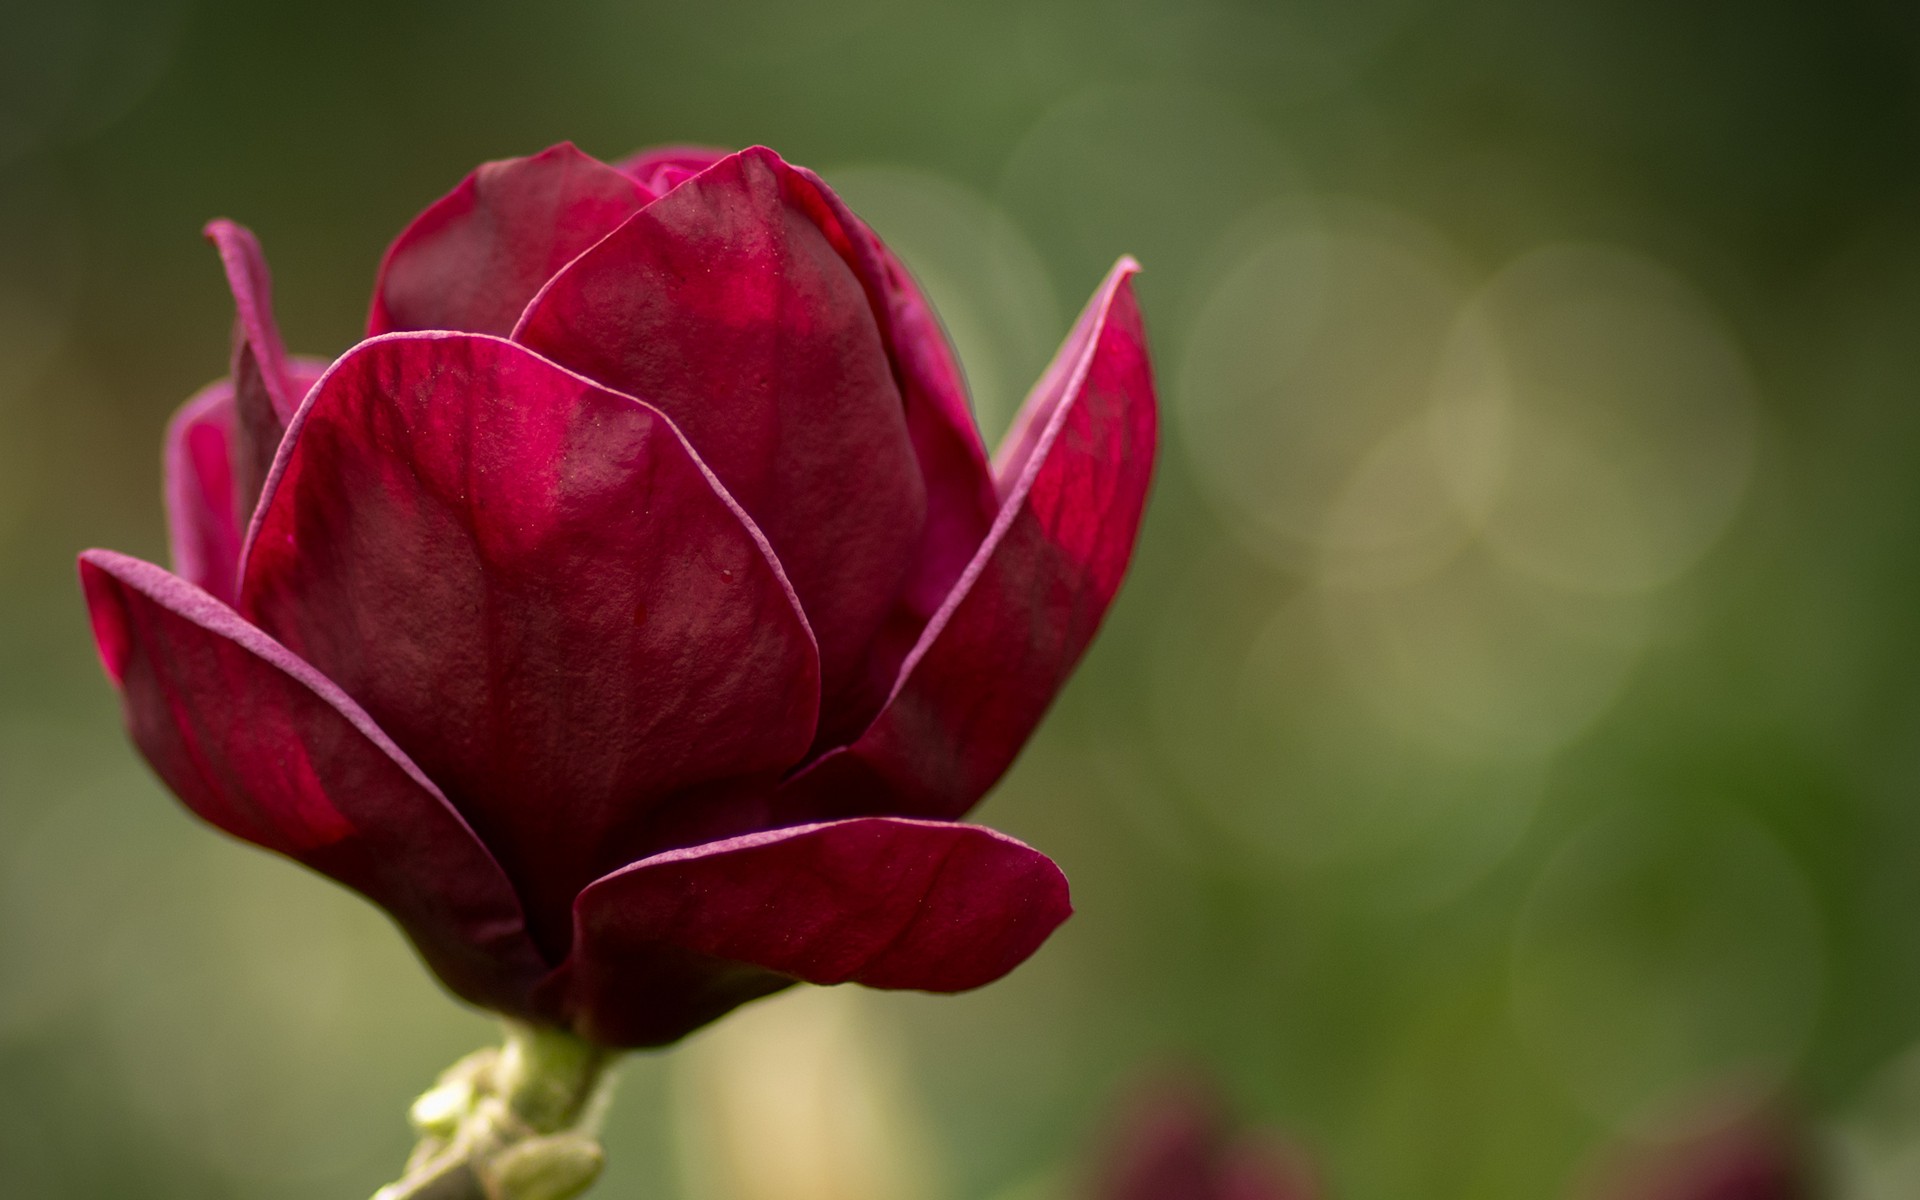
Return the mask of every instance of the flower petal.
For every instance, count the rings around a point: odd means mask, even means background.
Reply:
[[[234,468],[237,435],[234,393],[230,378],[203,387],[176,411],[166,430],[163,454],[164,496],[173,571],[226,604],[234,604],[245,522],[251,515],[251,498],[246,512],[242,512]],[[288,359],[288,372],[294,392],[303,397],[327,367],[322,361],[293,357]]]
[[[180,576],[228,605],[234,601],[242,536],[231,454],[236,430],[232,381],[224,378],[196,392],[171,418],[164,437],[163,464],[164,494],[172,568]]]
[[[102,660],[122,695],[131,736],[154,769],[190,810],[231,835],[285,855],[360,892],[393,916],[442,980],[461,997],[485,1006],[529,1014],[528,993],[548,969],[526,932],[518,899],[507,877],[442,794],[351,700],[318,672],[206,593],[152,564],[97,549],[82,554],[80,571]]]
[[[685,433],[724,484],[763,529],[789,575],[818,639],[828,705],[847,690],[867,690],[869,647],[895,605],[925,527],[926,500],[895,380],[870,303],[846,259],[845,237],[814,186],[762,147],[727,157],[654,203],[567,266],[528,307],[514,339],[590,378],[659,406]]]
[[[1071,912],[1066,879],[1050,859],[1013,838],[976,826],[886,818],[865,818],[762,832],[654,856],[592,883],[576,904],[575,950],[563,974],[576,1028],[607,1045],[665,1045],[741,1003],[796,980],[822,984],[854,982],[878,988],[957,992],[992,983],[1026,959]]]
[[[967,811],[1006,771],[1091,640],[1125,572],[1144,507],[1157,438],[1154,391],[1141,318],[1129,280],[1138,268],[1129,258],[1110,273],[1018,418],[999,481],[1005,501],[991,533],[906,660],[887,706],[856,741],[817,760],[785,785],[778,809],[792,819],[888,811],[951,819]]]
[[[571,143],[561,143],[537,155],[486,163],[414,220],[390,247],[381,266],[368,326],[369,335],[406,330],[438,329],[507,334],[525,306],[555,272],[623,222],[651,198],[622,173],[577,150]]]
[[[285,429],[303,397],[293,375],[271,308],[271,280],[259,242],[249,229],[222,218],[208,223],[203,233],[218,251],[236,306],[231,372],[234,406],[232,462],[242,521],[250,516]]]
[[[883,672],[887,681],[921,625],[936,610],[989,528],[997,508],[990,469],[973,417],[964,379],[947,337],[918,283],[887,245],[814,173],[798,167],[787,168],[812,184],[840,227],[832,236],[847,242],[847,260],[868,293],[903,398],[910,435],[928,491],[928,522],[904,599],[910,613],[911,631]],[[726,151],[694,146],[665,146],[641,152],[616,165],[655,194],[662,194],[728,156]]]
[[[440,784],[517,881],[536,935],[556,960],[564,953],[573,896],[591,879],[662,847],[663,824],[685,819],[666,802],[690,787],[786,770],[807,749],[817,716],[818,658],[796,600],[763,538],[659,411],[572,374],[519,345],[482,334],[394,334],[356,346],[322,380],[295,421],[252,530],[242,571],[242,611],[341,685]]]
[[[941,604],[993,523],[998,504],[986,456],[971,410],[966,384],[948,339],[919,284],[888,246],[810,171],[795,169],[814,183],[845,231],[851,248],[850,261],[870,294],[904,399],[910,433],[928,492],[928,523],[906,591],[906,601],[915,616],[914,634]],[[887,664],[889,683],[898,661]]]
[[[732,151],[697,145],[664,145],[640,151],[614,164],[615,168],[630,178],[646,192],[649,200],[655,199],[730,155]]]

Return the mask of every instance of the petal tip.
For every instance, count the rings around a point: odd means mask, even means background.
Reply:
[[[106,550],[88,549],[78,556],[77,567],[97,650],[104,670],[116,687],[122,684],[132,648],[131,630],[119,582],[113,569],[116,559],[123,557]]]

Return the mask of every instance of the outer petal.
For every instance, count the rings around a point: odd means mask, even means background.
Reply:
[[[665,1045],[743,1002],[798,980],[825,985],[852,981],[879,988],[956,992],[991,983],[1025,960],[1071,912],[1066,880],[1049,858],[1010,837],[976,826],[885,818],[867,818],[768,831],[653,856],[594,882],[576,902],[575,953],[562,975],[576,1026],[589,1037],[613,1045]]]
[[[651,200],[659,197],[728,156],[732,151],[697,145],[665,145],[640,151],[614,164],[615,168],[625,174],[643,189]]]
[[[250,516],[287,424],[302,400],[271,310],[271,279],[257,238],[243,226],[223,219],[208,223],[203,233],[218,250],[236,306],[231,374],[235,415],[232,460],[241,521]]]
[[[896,255],[812,172],[799,171],[814,183],[846,233],[851,252],[850,260],[872,298],[906,406],[909,429],[928,492],[928,523],[905,596],[915,635],[948,594],[992,524],[998,505],[964,379],[947,338],[922,290]]]
[[[390,247],[381,266],[368,326],[370,335],[406,330],[438,329],[507,334],[527,303],[556,271],[619,225],[651,198],[623,174],[563,142],[535,156],[485,163],[454,190],[423,212]]]
[[[1138,265],[1124,259],[1107,278],[1027,405],[1016,431],[1001,488],[1006,498],[991,533],[906,660],[888,704],[852,745],[822,757],[786,785],[779,805],[788,815],[894,812],[948,818],[960,815],[999,779],[1033,730],[1098,628],[1131,555],[1151,475],[1157,433],[1154,394],[1141,317],[1129,282]]]
[[[242,535],[231,453],[236,433],[232,380],[222,379],[196,392],[171,418],[164,436],[163,483],[172,567],[177,574],[227,604],[234,602]]]
[[[663,802],[687,787],[787,769],[808,746],[817,716],[818,660],[800,609],[764,540],[659,411],[571,374],[517,344],[479,334],[393,334],[355,347],[321,381],[293,425],[252,531],[242,574],[242,610],[351,693],[444,789],[517,881],[537,937],[556,959],[564,953],[573,896],[594,877],[660,848]]]
[[[82,556],[81,574],[103,663],[121,691],[131,735],[153,768],[193,812],[228,833],[294,859],[360,892],[393,915],[440,978],[460,996],[486,1006],[526,1013],[528,992],[548,968],[526,933],[520,905],[505,874],[438,790],[335,685],[223,604],[155,566],[112,552],[90,551]]]
[[[846,691],[866,690],[868,647],[893,608],[922,535],[927,505],[899,394],[870,304],[833,235],[838,229],[816,188],[768,151],[757,147],[726,158],[651,205],[566,267],[529,307],[514,337],[565,366],[660,407],[686,434],[725,485],[766,532],[800,597],[819,642],[829,707]]]
[[[243,515],[233,467],[238,425],[231,379],[212,383],[195,394],[175,413],[166,430],[163,455],[164,495],[173,571],[228,605],[235,600],[245,517],[250,517],[251,499]],[[326,368],[325,362],[290,357],[287,368],[294,390],[303,397]]]
[[[909,431],[928,491],[928,523],[905,597],[910,630],[898,653],[903,654],[926,619],[936,610],[991,525],[997,506],[987,459],[973,418],[965,381],[944,332],[919,285],[893,252],[814,174],[801,168],[789,168],[814,186],[838,225],[828,236],[846,243],[846,258],[867,291],[903,397]],[[616,165],[655,194],[662,194],[728,156],[726,151],[696,146],[665,146],[641,152]]]

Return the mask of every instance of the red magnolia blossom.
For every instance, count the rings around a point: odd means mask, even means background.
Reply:
[[[382,262],[366,339],[330,365],[288,357],[276,332],[259,245],[236,224],[210,225],[238,306],[232,376],[188,401],[168,430],[166,496],[175,572],[103,550],[81,556],[95,636],[140,750],[187,807],[226,832],[297,859],[385,907],[452,991],[477,1004],[619,1046],[660,1045],[793,980],[957,992],[995,980],[1026,958],[1070,912],[1065,878],[1048,858],[1009,837],[956,821],[1001,777],[1094,634],[1130,558],[1157,443],[1153,386],[1127,259],[1102,284],[990,464],[951,351],[925,299],[891,252],[814,176],[760,147],[733,154],[674,147],[608,166],[564,144],[536,156],[484,165],[403,231]]]
[[[1594,1200],[1811,1200],[1817,1195],[1805,1142],[1793,1127],[1776,1116],[1749,1115],[1706,1134],[1679,1143],[1631,1152],[1619,1151],[1586,1194]]]
[[[1198,1078],[1167,1077],[1155,1080],[1139,1090],[1108,1136],[1105,1157],[1096,1173],[1092,1200],[1316,1200],[1320,1193],[1309,1167],[1298,1151],[1267,1135],[1235,1133],[1216,1094]]]

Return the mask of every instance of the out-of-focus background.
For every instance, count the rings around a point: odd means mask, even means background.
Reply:
[[[227,214],[261,234],[291,348],[332,356],[357,337],[377,256],[405,221],[479,162],[569,139],[607,158],[655,141],[764,142],[826,173],[924,278],[961,350],[991,440],[1112,258],[1137,254],[1166,411],[1159,483],[1131,582],[1073,685],[983,816],[1055,855],[1073,879],[1079,916],[1010,980],[959,999],[826,991],[780,997],[627,1070],[609,1125],[606,1195],[695,1200],[1053,1200],[1075,1196],[1114,1096],[1145,1063],[1208,1068],[1248,1119],[1286,1129],[1348,1200],[1529,1200],[1566,1195],[1606,1148],[1661,1141],[1756,1104],[1805,1113],[1846,1196],[1883,1200],[1920,1194],[1920,368],[1920,20],[1910,2],[1411,0],[709,0],[704,4],[170,0],[6,0],[0,10],[0,1195],[352,1198],[393,1175],[409,1143],[402,1110],[439,1068],[492,1033],[437,991],[378,913],[324,881],[202,829],[173,806],[129,749],[93,655],[70,563],[87,544],[163,557],[157,439],[171,408],[226,367],[230,306],[201,222]]]

